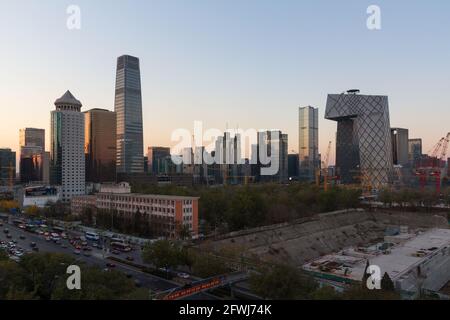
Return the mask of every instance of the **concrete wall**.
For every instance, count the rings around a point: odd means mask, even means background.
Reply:
[[[253,229],[226,235],[221,239],[208,244],[214,249],[218,250],[224,247],[236,247],[244,249],[246,256],[256,256],[263,260],[277,262],[284,261],[299,266],[310,260],[338,251],[347,247],[366,244],[371,242],[382,241],[387,226],[394,226],[405,225],[411,228],[427,228],[431,227],[448,228],[447,219],[442,216],[436,216],[420,213],[403,213],[369,212],[361,210],[348,210],[318,215],[311,219],[298,220],[289,224],[282,224]]]

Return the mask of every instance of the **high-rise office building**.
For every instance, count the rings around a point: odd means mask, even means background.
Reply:
[[[336,174],[340,176],[343,183],[355,183],[355,177],[359,176],[362,185],[372,188],[379,188],[392,182],[393,174],[393,161],[388,100],[388,96],[360,95],[358,90],[351,90],[346,93],[328,95],[325,119],[337,121],[336,164]]]
[[[280,131],[262,131],[258,133],[258,143],[256,149],[252,147],[252,153],[257,152],[257,165],[252,167],[256,168],[256,173],[253,169],[253,175],[255,175],[256,181],[263,182],[285,182],[289,180],[288,171],[288,135],[284,134]],[[271,162],[265,165],[261,158],[261,142],[265,145],[266,154],[269,160]],[[263,169],[273,168],[276,172],[273,174],[264,174]],[[251,157],[255,160],[255,155]],[[275,154],[271,153],[275,151]]]
[[[148,167],[149,173],[154,174],[166,174],[166,159],[171,156],[170,155],[170,148],[166,147],[148,147],[148,151],[147,155],[148,161]]]
[[[43,182],[44,166],[44,153],[41,147],[37,146],[20,146],[20,179],[21,183],[26,184],[36,182]]]
[[[299,155],[297,154],[289,154],[288,157],[288,175],[290,180],[298,180],[299,176]]]
[[[0,186],[11,186],[15,183],[16,169],[16,153],[8,148],[2,148],[0,151]]]
[[[61,186],[62,202],[69,202],[72,196],[85,194],[85,164],[84,141],[85,134],[84,129],[84,115],[80,112],[82,105],[68,90],[63,96],[55,101],[56,110],[51,112],[51,182],[52,184]]]
[[[41,147],[44,152],[45,150],[45,129],[29,128],[23,128],[25,129],[20,129],[19,136],[19,146],[22,147],[28,146],[37,147]]]
[[[44,173],[48,164],[45,160],[45,129],[29,128],[20,129],[19,135],[20,155],[20,161],[19,165],[20,171],[20,182],[26,184],[33,182],[44,182]]]
[[[309,106],[299,108],[299,179],[309,181],[314,181],[316,170],[320,167],[318,149],[319,142],[318,141],[318,108],[314,108]]]
[[[414,139],[409,139],[408,144],[408,150],[409,160],[412,166],[414,167],[418,166],[422,158],[423,151],[422,150],[422,139],[418,138]]]
[[[143,173],[144,169],[143,158],[143,131],[142,108],[141,83],[140,76],[140,66],[139,59],[135,57],[125,55],[118,58],[117,63],[115,99],[115,109],[117,120],[117,144],[116,167],[117,173],[124,174]]]
[[[393,165],[399,165],[405,167],[409,165],[409,130],[401,128],[391,128],[391,135],[393,155]]]
[[[86,181],[95,183],[106,182],[111,182],[116,180],[116,116],[115,112],[103,109],[93,109],[88,111],[84,112],[85,124],[85,149],[86,171]]]

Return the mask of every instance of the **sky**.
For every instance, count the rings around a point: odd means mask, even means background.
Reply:
[[[114,109],[114,93],[116,58],[124,53],[140,57],[141,68],[145,146],[172,146],[171,133],[178,128],[193,130],[194,121],[202,121],[204,128],[280,129],[289,134],[289,150],[298,151],[298,107],[311,105],[319,108],[320,152],[325,153],[329,141],[335,142],[336,123],[323,118],[327,95],[357,88],[364,94],[389,95],[391,126],[409,128],[411,138],[423,137],[425,153],[450,130],[450,2],[446,0],[370,0],[177,0],[150,1],[146,0],[70,0],[0,0],[0,114],[1,124],[0,147],[9,147],[18,152],[19,129],[26,127],[44,128],[49,142],[50,111],[54,109],[54,101],[69,89],[83,104],[83,111],[95,108]],[[381,10],[381,30],[368,30],[366,22],[369,16],[366,11],[369,5],[378,5]],[[67,29],[68,5],[76,5],[80,8],[81,29]],[[330,155],[334,159],[334,146]]]

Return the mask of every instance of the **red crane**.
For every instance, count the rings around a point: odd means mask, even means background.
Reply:
[[[445,159],[447,155],[450,141],[450,133],[448,133],[446,137],[442,137],[439,141],[429,152],[429,156],[426,164],[417,169],[416,174],[419,178],[421,189],[423,190],[425,187],[429,170],[431,167],[431,171],[428,176],[435,178],[436,186],[436,192],[440,194],[441,190],[441,179],[442,171],[441,164]]]

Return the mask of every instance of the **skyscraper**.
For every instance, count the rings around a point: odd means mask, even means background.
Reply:
[[[408,155],[409,147],[409,130],[401,128],[391,128],[391,134],[393,154],[393,165],[400,165],[404,167],[409,166],[409,159]]]
[[[41,147],[44,152],[45,150],[45,130],[43,129],[31,128],[23,128],[25,129],[20,129],[19,136],[19,143],[20,147],[30,146],[37,147]]]
[[[262,131],[258,133],[258,142],[256,150],[252,147],[252,151],[257,153],[256,158],[252,155],[253,160],[257,158],[257,164],[253,167],[257,170],[251,174],[256,174],[256,181],[261,182],[278,182],[282,183],[288,181],[288,135],[284,134],[280,131]],[[261,150],[262,146],[261,143],[265,145],[264,147],[267,155],[270,159],[270,163],[264,164],[261,158]],[[273,174],[265,174],[262,172],[263,168],[273,168],[276,172]],[[272,153],[273,150],[275,154]]]
[[[85,122],[85,146],[86,168],[86,181],[98,183],[103,182],[110,182],[115,181],[116,177],[116,116],[115,112],[103,109],[94,109],[84,112]]]
[[[314,108],[310,106],[299,108],[299,166],[300,164],[299,173],[299,180],[314,181],[316,170],[320,167],[318,151],[318,108]]]
[[[143,158],[143,131],[142,108],[142,103],[139,59],[128,55],[118,57],[117,64],[115,98],[115,109],[117,120],[117,144],[116,167],[117,173],[126,174],[139,173],[143,173],[144,169]]]
[[[422,157],[422,152],[423,154],[422,147],[422,139],[418,138],[414,139],[409,139],[408,144],[408,148],[409,160],[412,166],[415,167],[419,164]]]
[[[16,153],[10,149],[6,148],[0,150],[0,186],[11,186],[15,183],[16,167]]]
[[[51,184],[62,186],[62,202],[69,202],[72,196],[85,194],[85,165],[84,142],[84,115],[80,112],[82,105],[68,90],[63,96],[55,101],[56,110],[51,112]]]
[[[166,147],[148,147],[148,155],[147,153],[148,161],[148,167],[149,173],[154,174],[167,174],[165,166],[166,160],[170,155],[170,148]]]
[[[346,93],[328,95],[325,118],[337,121],[336,164],[336,173],[340,175],[342,183],[353,183],[356,176],[360,176],[362,185],[373,188],[379,188],[392,182],[393,172],[393,161],[389,113],[388,96],[360,95],[358,90],[351,90]]]
[[[20,169],[20,179],[21,183],[27,184],[31,182],[44,182],[44,172],[49,169],[44,167],[49,165],[47,160],[46,162],[45,151],[45,129],[25,128],[20,130],[19,134],[20,156],[20,161],[19,165]]]

